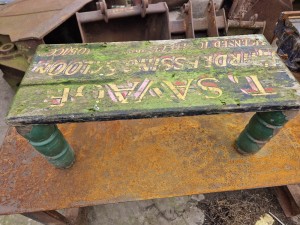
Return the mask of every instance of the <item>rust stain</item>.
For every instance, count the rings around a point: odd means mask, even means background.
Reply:
[[[59,126],[65,136],[76,152],[76,162],[71,169],[63,170],[56,169],[46,162],[21,136],[17,135],[14,129],[10,130],[0,151],[0,214],[6,214],[57,209],[136,200],[168,197],[222,191],[281,185],[300,182],[300,116],[290,121],[277,136],[273,139],[257,154],[253,156],[242,156],[233,149],[234,141],[246,124],[252,114],[238,114],[186,117],[85,123],[71,124],[64,124]]]

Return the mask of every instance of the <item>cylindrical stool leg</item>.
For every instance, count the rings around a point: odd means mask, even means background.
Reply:
[[[257,112],[251,119],[248,124],[237,139],[236,144],[237,150],[242,154],[253,154],[257,152],[274,136],[275,136],[285,123],[290,119],[296,115],[299,111],[275,111],[271,112]]]
[[[17,128],[18,133],[28,140],[31,145],[39,152],[46,157],[49,162],[58,168],[67,168],[71,167],[75,160],[74,152],[56,125],[30,125],[26,126],[18,127]]]

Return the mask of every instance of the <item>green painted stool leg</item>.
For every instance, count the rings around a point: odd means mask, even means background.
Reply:
[[[67,168],[71,167],[75,160],[74,152],[56,125],[30,125],[28,126],[16,127],[19,134],[20,134],[29,141],[30,144],[39,152],[46,157],[49,162],[58,168]]]
[[[299,111],[274,111],[272,112],[258,112],[253,116],[248,124],[237,139],[236,144],[237,150],[242,154],[253,154],[259,151],[271,138],[277,134],[279,130],[283,127],[283,125],[296,115]]]

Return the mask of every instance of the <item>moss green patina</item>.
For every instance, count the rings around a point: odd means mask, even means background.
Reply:
[[[261,34],[241,36],[212,38],[160,41],[58,45],[41,45],[38,50],[26,74],[7,118],[8,123],[14,125],[38,123],[55,123],[152,117],[161,116],[173,116],[220,113],[254,111],[266,111],[290,109],[295,109],[299,107],[299,85]]]

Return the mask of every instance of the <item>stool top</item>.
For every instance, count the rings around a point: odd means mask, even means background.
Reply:
[[[282,110],[298,109],[300,105],[300,86],[275,52],[262,35],[237,36],[194,39],[155,41],[106,43],[50,45],[41,45],[38,49],[16,95],[10,111],[7,117],[7,122],[12,125],[74,122],[159,117],[225,113],[234,112]]]

